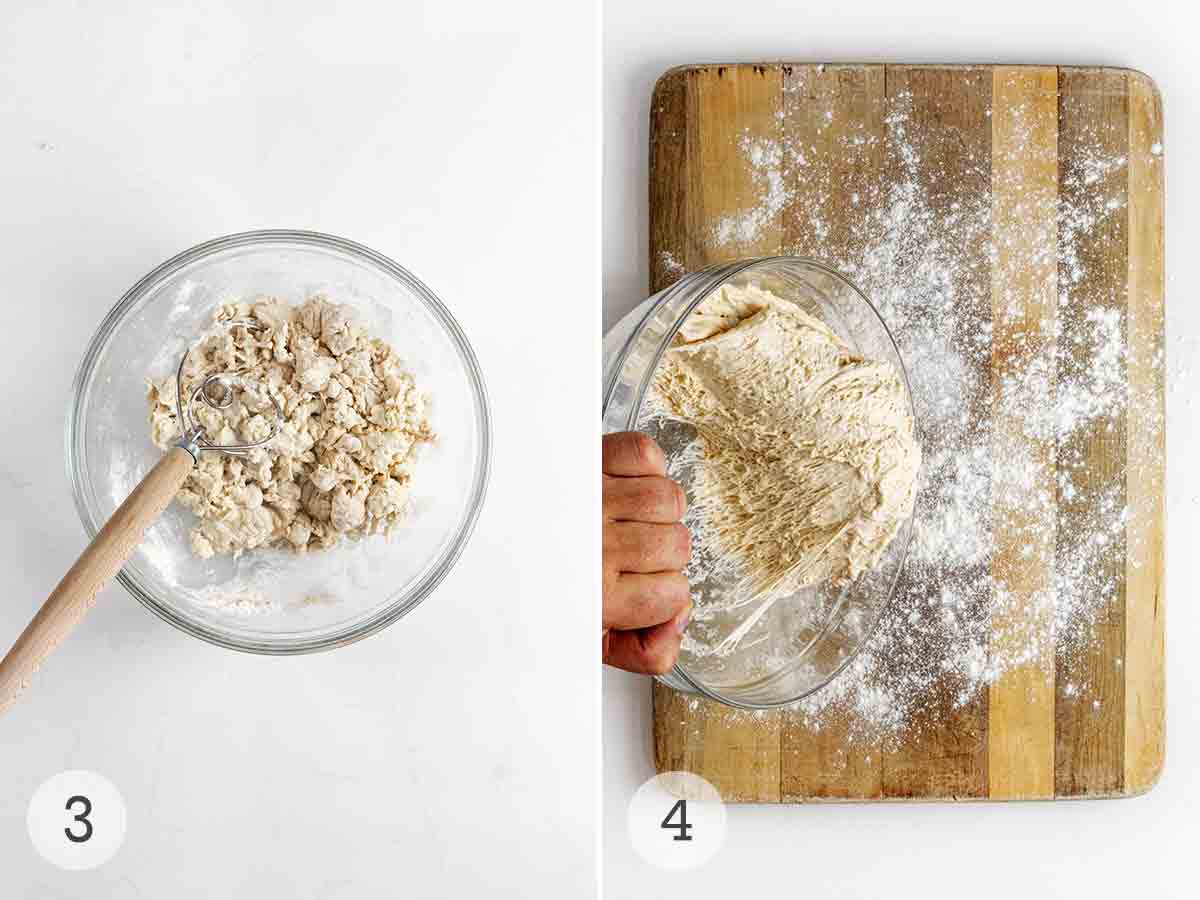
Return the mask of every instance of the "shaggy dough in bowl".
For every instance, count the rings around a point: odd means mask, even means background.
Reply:
[[[699,524],[695,538],[715,557],[725,559],[736,574],[735,605],[759,601],[760,607],[728,640],[733,646],[774,600],[821,581],[847,582],[875,565],[912,510],[920,455],[901,375],[891,364],[857,357],[828,327],[790,302],[754,285],[724,286],[689,315],[656,371],[652,402],[665,415],[692,425],[699,434],[699,458],[693,462],[692,520]]]
[[[355,323],[350,309],[314,296],[299,307],[275,300],[223,305],[215,313],[216,328],[189,349],[183,375],[185,397],[211,373],[238,375],[257,387],[236,390],[234,402],[225,410],[194,403],[192,413],[213,443],[230,444],[260,440],[271,433],[274,410],[269,394],[278,401],[284,414],[280,432],[269,444],[240,456],[204,452],[176,497],[200,519],[190,533],[191,549],[202,559],[264,546],[288,547],[301,551],[331,547],[343,538],[389,532],[405,515],[415,447],[434,438],[426,417],[427,401],[388,344],[371,336]],[[179,439],[175,376],[152,381],[149,388],[150,422],[153,443],[166,451]],[[254,320],[257,328],[228,324],[233,320]]]

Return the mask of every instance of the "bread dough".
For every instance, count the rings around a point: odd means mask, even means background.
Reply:
[[[210,373],[234,373],[248,380],[235,390],[233,404],[221,411],[197,401],[191,413],[211,441],[220,444],[253,442],[269,435],[273,426],[273,395],[284,412],[280,433],[267,445],[240,456],[205,451],[176,496],[199,519],[190,534],[191,548],[201,559],[270,545],[302,551],[332,547],[343,538],[390,532],[405,515],[416,446],[434,439],[427,417],[427,401],[390,346],[356,324],[351,309],[314,296],[298,307],[276,300],[226,304],[215,312],[216,329],[190,347],[183,375],[185,398]],[[181,436],[176,411],[175,374],[149,382],[151,440],[167,451]],[[226,324],[238,319],[258,322],[260,330]]]
[[[844,582],[873,567],[912,511],[920,456],[902,378],[891,364],[857,357],[829,328],[794,304],[753,285],[724,287],[697,307],[680,330],[655,373],[654,404],[667,416],[692,424],[699,434],[699,451],[693,467],[692,519],[710,554],[733,563],[735,605],[761,600],[761,608],[775,599],[822,581]]]

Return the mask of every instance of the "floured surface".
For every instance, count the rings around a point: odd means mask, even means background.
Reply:
[[[707,561],[730,574],[729,588],[709,606],[701,593],[685,653],[698,655],[738,653],[743,638],[779,599],[818,583],[843,584],[873,567],[911,513],[919,455],[901,375],[889,364],[857,357],[828,327],[792,303],[753,285],[727,285],[699,306],[685,322],[655,374],[655,403],[665,415],[695,428],[699,435],[691,470],[689,522],[696,546],[694,559]],[[715,613],[740,609],[738,625],[727,633],[708,634]],[[688,572],[693,583],[714,573]]]
[[[1103,796],[1143,790],[1155,778],[1162,759],[1162,522],[1163,420],[1161,111],[1152,84],[1135,73],[1098,69],[791,65],[677,69],[660,83],[652,114],[651,263],[656,289],[703,265],[750,255],[789,253],[819,257],[847,274],[874,302],[898,341],[912,383],[920,441],[925,452],[908,563],[897,601],[867,649],[829,687],[784,712],[743,713],[656,687],[656,755],[660,768],[689,768],[722,785],[728,799],[920,797]]]

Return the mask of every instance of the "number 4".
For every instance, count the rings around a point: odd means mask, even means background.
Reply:
[[[689,833],[694,826],[687,822],[687,808],[685,799],[680,799],[674,805],[659,826],[664,829],[677,829],[680,833],[673,837],[673,841],[692,841],[692,837]],[[671,820],[678,810],[678,822],[673,823]]]

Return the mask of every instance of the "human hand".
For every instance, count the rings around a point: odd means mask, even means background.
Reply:
[[[637,673],[662,674],[673,668],[691,611],[690,589],[682,571],[690,554],[690,535],[681,520],[687,506],[683,488],[666,476],[665,455],[652,439],[635,431],[604,435],[602,442],[603,500],[603,663]]]

